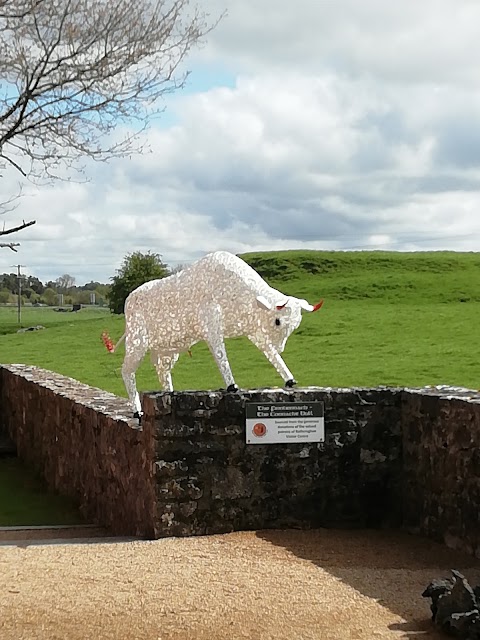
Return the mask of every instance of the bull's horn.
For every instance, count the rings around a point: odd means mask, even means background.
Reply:
[[[268,300],[263,296],[257,296],[256,300],[258,305],[262,308],[266,310],[272,310],[272,306]]]
[[[315,305],[313,305],[309,304],[306,300],[300,298],[299,303],[302,309],[309,312],[314,312],[318,310],[323,306],[324,300],[320,300],[320,302]]]

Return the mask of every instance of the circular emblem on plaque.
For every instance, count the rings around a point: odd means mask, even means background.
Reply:
[[[253,434],[257,437],[264,437],[267,431],[266,425],[262,423],[256,423],[253,427],[252,432],[253,430]]]

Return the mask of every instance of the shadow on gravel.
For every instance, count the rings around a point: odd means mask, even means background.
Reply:
[[[442,545],[401,532],[384,530],[332,530],[320,529],[308,531],[275,531],[265,530],[257,532],[258,537],[274,545],[284,548],[299,558],[310,561],[362,594],[377,601],[405,621],[390,625],[390,631],[403,632],[399,637],[417,639],[435,639],[446,638],[433,627],[429,604],[421,595],[433,578],[449,577],[451,568],[458,569],[474,582],[480,578],[480,561],[465,554],[453,551]]]

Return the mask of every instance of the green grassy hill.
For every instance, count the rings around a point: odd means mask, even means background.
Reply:
[[[246,254],[241,256],[267,280],[291,294],[313,297],[320,295],[336,300],[374,300],[390,302],[480,302],[480,253],[431,252],[425,253],[402,253],[377,251],[355,252],[284,251],[280,252]]]
[[[480,254],[447,252],[415,253],[286,251],[242,256],[272,284],[286,293],[306,298],[313,303],[324,297],[325,305],[318,313],[304,315],[302,325],[289,340],[283,357],[300,385],[345,386],[452,384],[479,389],[480,383]],[[113,316],[104,310],[83,310],[77,313],[59,314],[49,309],[28,310],[23,314],[27,325],[43,324],[46,330],[16,334],[16,309],[0,309],[0,338],[0,361],[35,364],[125,396],[121,373],[123,348],[113,355],[107,353],[99,337],[105,328],[116,341],[124,331],[124,316]],[[282,381],[261,353],[245,339],[227,340],[227,349],[237,383],[243,387],[282,386]],[[172,373],[176,389],[219,388],[224,384],[206,346],[200,344],[193,349],[193,358],[183,355]],[[139,390],[158,389],[158,381],[147,357],[137,374]]]

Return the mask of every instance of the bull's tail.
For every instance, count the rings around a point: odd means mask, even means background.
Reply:
[[[120,338],[116,344],[112,341],[108,333],[109,332],[103,331],[102,335],[101,333],[101,338],[106,348],[109,352],[113,354],[124,340],[126,334],[124,333]]]

